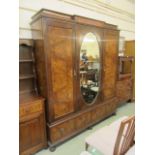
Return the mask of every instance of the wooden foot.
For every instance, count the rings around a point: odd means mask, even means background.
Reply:
[[[49,147],[47,143],[44,147],[44,149],[48,149]]]
[[[126,102],[131,103],[135,101],[136,100],[132,98],[130,99]]]
[[[85,145],[85,150],[87,151],[89,146],[86,142]]]
[[[89,127],[86,129],[91,130],[93,129],[93,127]]]
[[[116,114],[116,112],[113,112],[115,113],[111,114],[115,116]]]
[[[52,153],[53,152],[56,150],[56,147],[49,147],[49,149]]]

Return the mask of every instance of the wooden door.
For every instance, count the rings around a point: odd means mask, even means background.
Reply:
[[[21,132],[19,132],[20,152],[29,151],[27,150],[34,148],[32,147],[36,147],[42,143],[44,143],[45,138],[44,131],[43,114],[38,117],[33,119],[32,120],[21,123],[20,122],[19,131]]]
[[[102,93],[102,87],[100,83],[102,83],[102,76],[103,78],[102,69],[103,65],[102,62],[103,52],[102,39],[103,33],[102,29],[99,28],[94,26],[78,24],[76,26],[76,60],[77,65],[76,68],[77,74],[77,78],[76,85],[77,91],[76,96],[77,94],[78,109],[86,109],[91,106],[95,106],[97,104],[101,103]],[[99,73],[97,74],[98,78],[97,81],[98,79],[99,86],[97,94],[93,100],[91,101],[93,102],[87,103],[84,99],[84,98],[82,94],[80,81],[80,76],[83,76],[81,75],[80,74],[80,53],[83,42],[85,37],[88,33],[89,33],[93,34],[96,39],[96,41],[98,46],[98,50],[99,58],[98,56],[99,62]],[[86,77],[91,75],[91,71],[93,74],[93,69],[87,70],[90,73],[86,73],[88,74],[84,76]],[[95,52],[93,48],[92,49],[92,53]],[[92,56],[90,59],[91,60]]]
[[[117,66],[118,48],[118,31],[110,30],[105,30],[104,37],[104,58],[103,56],[104,66],[103,68],[104,72],[103,89],[104,90],[103,92],[104,100],[106,100],[115,96],[116,94],[116,84],[117,70]]]
[[[50,110],[49,111],[49,121],[54,120],[71,113],[74,112],[74,74],[73,76],[74,68],[74,26],[72,23],[66,22],[55,21],[51,20],[53,21],[48,21],[47,32],[47,40],[48,44],[47,49],[48,53],[47,57],[48,59],[47,63],[48,73],[48,84],[49,100],[48,102]]]

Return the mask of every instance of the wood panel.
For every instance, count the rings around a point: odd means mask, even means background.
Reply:
[[[104,75],[103,90],[104,88],[103,95],[105,100],[111,98],[115,96],[116,78],[117,66],[118,44],[118,31],[107,30],[104,34],[104,43],[105,41],[104,48],[104,57],[103,59],[104,65],[103,67]]]
[[[19,114],[20,118],[31,115],[32,114],[38,112],[43,112],[43,105],[42,100],[38,101],[34,101],[33,103],[28,104],[24,105],[26,104],[21,104],[19,108]]]
[[[36,40],[37,44],[36,45],[37,71],[38,75],[39,91],[46,99],[47,126],[48,134],[48,138],[50,146],[53,146],[61,143],[69,138],[110,115],[115,112],[117,100],[116,102],[115,91],[117,62],[118,34],[117,27],[109,24],[91,19],[81,17],[77,19],[77,16],[67,15],[60,14],[56,12],[52,12],[48,10],[42,10],[33,18],[32,27],[34,29],[39,25],[39,31],[42,35],[40,38],[40,43]],[[82,42],[84,35],[89,32],[92,32],[96,37],[99,44],[100,54],[100,60],[101,64],[100,69],[100,87],[99,92],[96,99],[92,105],[87,105],[84,101],[81,95],[80,88],[79,60],[80,56],[80,50]],[[36,34],[32,36],[36,38]]]
[[[35,49],[38,49],[36,50],[35,51],[36,66],[37,78],[38,83],[38,87],[39,95],[40,93],[43,97],[47,97],[47,88],[46,77],[46,73],[45,60],[46,62],[44,50],[44,45],[42,40],[36,40],[34,41],[35,45]]]
[[[50,80],[52,85],[52,97],[54,113],[54,117],[55,119],[70,113],[74,111],[74,104],[73,93],[74,95],[73,88],[73,61],[73,39],[72,41],[73,34],[73,30],[70,28],[56,27],[48,26],[48,35],[49,53],[49,57],[51,66],[50,70],[51,76]]]
[[[35,152],[39,149],[36,146],[39,145],[39,148],[40,150],[44,144],[45,146],[44,142],[45,138],[44,132],[43,113],[42,115],[27,122],[20,123],[19,136],[20,147],[20,151],[21,155],[23,154],[27,154],[27,155],[33,152]],[[40,146],[41,143],[41,148]],[[28,153],[25,153],[26,152]]]
[[[90,104],[88,105],[84,99],[84,98],[81,91],[80,82],[80,52],[84,37],[89,33],[92,33],[96,38],[99,50],[99,63],[100,61],[99,68],[98,79],[102,84],[102,76],[103,78],[102,68],[103,64],[102,66],[103,48],[102,42],[103,38],[103,32],[100,28],[88,25],[77,24],[76,27],[76,36],[78,39],[76,41],[76,70],[77,74],[76,89],[77,94],[76,95],[78,104],[78,109],[87,109]],[[102,87],[103,86],[99,85],[99,89],[97,94],[93,101],[92,102],[91,106],[101,103],[102,93],[101,94],[102,88]],[[89,75],[88,72],[86,76],[92,76],[91,75],[91,74]]]
[[[50,140],[54,146],[55,145],[62,141],[63,141],[69,137],[74,135],[88,127],[102,120],[110,115],[115,112],[116,108],[116,98],[104,104],[100,104],[93,108],[93,107],[90,109],[88,109],[84,112],[79,112],[66,119],[59,120],[58,122],[54,123],[50,126],[48,126],[48,131],[50,139]]]
[[[60,124],[52,128],[51,131],[53,134],[51,134],[51,138],[52,142],[55,142],[61,139],[66,137],[71,134],[71,133],[75,131],[75,128],[74,119],[72,120],[70,120]]]
[[[126,78],[128,79],[122,79],[118,81],[117,82],[117,91],[118,105],[119,105],[127,101],[132,99],[132,82],[131,78]]]
[[[134,56],[135,58],[135,41],[133,40],[129,40],[131,41],[126,41],[125,44],[125,54],[124,52],[125,56]],[[135,97],[135,61],[133,61],[132,66],[132,71],[133,85],[133,100]],[[127,67],[124,69],[128,69],[128,65]]]

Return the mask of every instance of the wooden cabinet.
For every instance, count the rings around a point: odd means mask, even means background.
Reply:
[[[47,124],[48,138],[50,146],[53,146],[58,144],[89,127],[90,126],[106,118],[115,112],[117,103],[116,94],[117,61],[119,32],[117,26],[108,24],[104,22],[78,16],[73,16],[43,9],[33,16],[31,26],[34,31],[32,34],[35,46],[35,51],[37,74],[39,88],[38,89],[39,93],[46,99],[46,108]],[[91,56],[85,57],[88,61],[85,63],[81,56],[81,51],[85,51],[87,49],[81,49],[84,42],[93,42],[91,38],[87,38],[84,36],[89,36],[90,33],[95,39],[96,45],[90,48],[94,52]],[[89,99],[93,98],[92,102],[87,103],[84,97],[88,94]],[[81,88],[81,84],[82,82],[88,84],[83,86],[83,94]],[[88,65],[80,67],[81,62]],[[98,53],[95,53],[95,48],[98,48]],[[94,65],[97,69],[93,69]]]
[[[126,102],[130,100],[130,101],[133,100],[133,81],[132,70],[132,66],[131,68],[133,61],[134,63],[134,57],[132,56],[119,56],[118,73],[118,78],[116,87],[117,89],[117,93],[118,105],[119,105]]]
[[[24,99],[20,99],[20,105],[19,109],[20,113],[19,112],[20,117],[19,132],[20,154],[23,155],[28,155],[34,153],[43,148],[47,146],[46,139],[45,122],[44,103],[44,99],[39,97],[34,97],[30,100],[28,101],[27,99],[23,100]]]
[[[19,66],[19,76],[20,74],[19,81],[20,90],[19,95],[19,145],[19,149],[20,155],[29,155],[33,154],[39,150],[43,148],[47,147],[45,119],[44,104],[45,99],[39,96],[38,95],[36,78],[35,65],[35,60],[33,54],[33,50],[32,41],[24,40],[20,40],[20,51],[19,57],[20,55]]]

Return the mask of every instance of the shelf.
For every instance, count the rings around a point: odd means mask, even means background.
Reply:
[[[32,59],[20,59],[19,62],[34,62],[34,60]]]
[[[36,77],[32,74],[28,75],[20,75],[19,79],[21,80],[26,79],[30,79]]]

